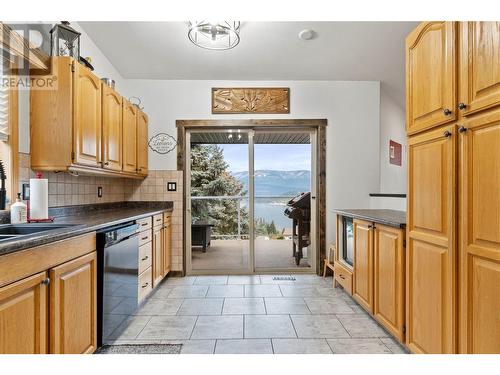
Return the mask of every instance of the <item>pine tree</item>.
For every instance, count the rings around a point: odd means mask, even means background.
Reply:
[[[228,165],[224,159],[223,151],[221,147],[217,145],[202,145],[196,144],[191,146],[191,196],[243,196],[246,194],[241,183],[229,172]],[[238,231],[238,200],[234,199],[212,199],[208,200],[204,199],[200,200],[195,200],[192,200],[192,214],[193,220],[200,220],[207,221],[215,225],[214,230],[214,234],[225,235],[237,235]],[[240,212],[240,226],[242,234],[248,234],[248,212],[245,207],[241,207]]]

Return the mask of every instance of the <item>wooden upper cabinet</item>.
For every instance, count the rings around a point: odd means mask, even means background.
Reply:
[[[148,118],[146,114],[138,109],[137,114],[137,165],[138,173],[142,175],[148,175]]]
[[[48,330],[47,303],[47,287],[44,281],[48,277],[45,271],[32,276],[0,288],[0,354],[47,354]]]
[[[354,240],[354,255],[353,278],[353,298],[368,311],[373,313],[373,227],[372,223],[355,219],[353,222]]]
[[[405,284],[404,271],[405,273],[405,263],[403,242],[404,240],[404,230],[379,224],[376,224],[374,234],[374,317],[380,322],[396,337],[402,342],[404,338]]]
[[[460,86],[459,105],[460,112],[467,116],[500,104],[500,22],[460,22]]]
[[[456,50],[455,43],[457,22],[423,22],[406,38],[406,51],[407,129],[408,133],[412,134],[454,121],[457,117],[456,100]]]
[[[123,122],[123,171],[136,173],[137,169],[137,112],[138,108],[123,98],[122,110]]]
[[[455,227],[456,209],[455,205],[456,187],[456,155],[457,133],[454,126],[448,126],[408,138],[408,196],[406,274],[406,343],[412,352],[423,353],[454,353],[456,349],[456,259]]]
[[[460,224],[460,307],[460,333],[460,353],[500,353],[500,108],[467,119],[459,136],[461,160],[460,177],[460,212],[462,212]],[[496,53],[500,53],[497,46]]]
[[[103,168],[118,171],[122,171],[122,144],[123,140],[122,133],[122,97],[113,89],[103,83],[102,86],[102,127],[103,141],[102,139]]]
[[[101,167],[101,135],[102,129],[101,106],[101,81],[90,70],[79,63],[73,62],[74,69],[73,82],[73,103],[74,155],[74,163],[96,167]]]
[[[96,251],[58,266],[50,270],[51,287],[50,302],[50,352],[57,354],[81,354],[94,352],[97,347],[97,260]]]

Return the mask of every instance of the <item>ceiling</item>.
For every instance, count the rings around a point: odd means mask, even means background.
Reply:
[[[197,132],[191,132],[190,139],[191,144],[247,144],[249,141],[247,132],[229,131]],[[254,144],[311,144],[309,132],[288,131],[284,132],[272,132],[260,131],[255,133],[254,140]]]
[[[124,78],[198,80],[378,80],[387,94],[402,105],[404,96],[404,42],[406,35],[419,23],[415,22],[241,22],[241,43],[232,50],[222,51],[205,50],[194,45],[187,38],[188,22],[78,22]],[[316,35],[312,40],[305,41],[298,38],[298,32],[307,28],[314,30]]]

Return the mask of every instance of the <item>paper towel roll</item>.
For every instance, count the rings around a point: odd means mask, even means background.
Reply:
[[[36,178],[38,179],[30,179],[30,214],[29,212],[30,219],[48,219],[48,180],[46,179]]]

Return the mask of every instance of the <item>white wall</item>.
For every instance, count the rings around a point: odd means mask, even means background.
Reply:
[[[372,191],[375,193],[406,193],[407,164],[407,148],[405,123],[406,125],[405,109],[393,101],[386,93],[382,85],[380,93],[380,186],[378,191]],[[406,211],[406,198],[377,197],[371,197],[369,208],[380,208]],[[402,166],[397,166],[389,163],[389,145],[390,139],[402,144]]]
[[[382,89],[380,93],[380,189],[379,193],[406,193],[406,187],[407,160],[406,153],[407,149],[406,138],[406,130],[405,126],[406,122],[405,113],[405,109],[396,104]],[[402,156],[402,166],[397,166],[389,163],[389,140],[395,141],[403,145]]]
[[[380,186],[379,163],[379,152],[380,142],[379,125],[380,113],[379,82],[308,81],[182,81],[134,80],[127,80],[128,92],[141,98],[150,121],[150,137],[160,132],[166,132],[176,138],[175,120],[185,119],[284,118],[324,118],[328,120],[327,137],[327,242],[334,240],[334,214],[330,211],[334,208],[368,208],[370,203],[369,193],[378,191]],[[291,97],[291,113],[287,115],[212,115],[210,107],[211,99],[211,88],[217,86],[225,87],[266,86],[279,86],[290,87]],[[160,155],[150,151],[150,168],[163,170],[176,169],[176,150],[166,155]]]

